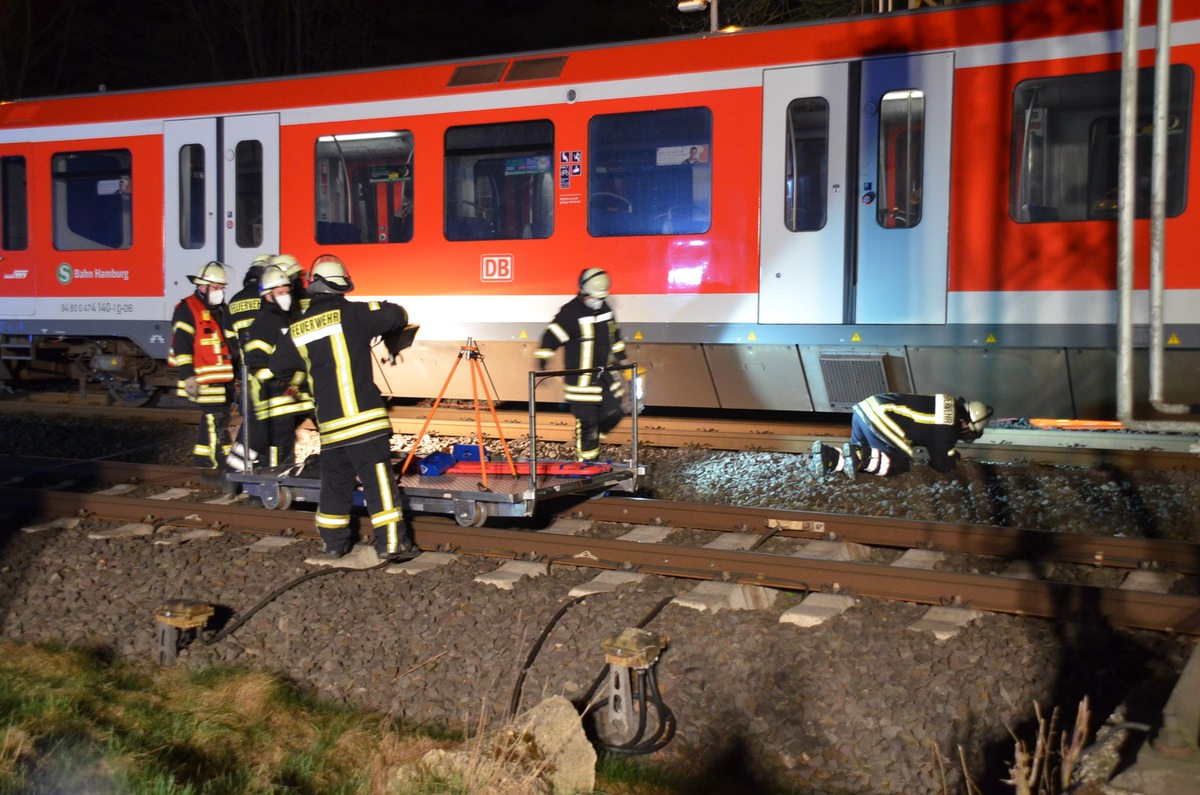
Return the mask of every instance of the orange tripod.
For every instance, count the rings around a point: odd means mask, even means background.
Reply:
[[[517,476],[517,469],[503,433],[487,384],[489,377],[482,356],[472,338],[468,338],[465,345],[461,346],[459,353],[441,390],[421,430],[415,438],[401,471],[405,472],[426,432],[452,380],[458,365],[464,358],[468,361],[471,372],[473,403],[476,429],[476,436],[479,452],[481,481],[484,488],[488,486],[487,458],[483,442],[479,395],[481,389],[496,427],[497,434],[505,453],[512,475]]]

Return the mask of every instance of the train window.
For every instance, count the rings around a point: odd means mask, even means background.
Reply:
[[[1117,214],[1120,72],[1109,72],[1025,80],[1014,90],[1010,218],[1019,223],[1116,219]],[[1189,66],[1171,66],[1168,105],[1166,215],[1178,216],[1185,206],[1193,74]],[[1137,124],[1135,147],[1137,177],[1135,216],[1149,218],[1153,68],[1139,69]]]
[[[451,241],[519,239],[523,238],[544,239],[552,235],[554,219],[554,126],[549,120],[456,127],[447,130],[445,138],[445,198],[444,231],[446,239]]]
[[[263,243],[263,148],[261,142],[253,140],[238,141],[235,150],[235,241],[239,248],[258,249]]]
[[[825,226],[827,217],[828,175],[829,104],[822,98],[794,99],[789,105],[786,118],[785,197],[785,222],[789,230],[795,232],[820,230]]]
[[[698,107],[595,116],[589,123],[588,192],[588,231],[595,237],[673,234],[698,234],[707,232],[711,225],[712,115],[708,108]]]
[[[320,136],[316,142],[315,211],[315,240],[320,244],[406,243],[413,237],[413,134],[407,131],[380,131],[376,132]]]
[[[0,248],[7,250],[25,250],[28,246],[27,179],[25,158],[18,156],[5,156],[0,159]]]
[[[55,249],[62,250],[127,249],[132,244],[132,158],[128,149],[56,153],[51,160],[53,207],[53,238]]]
[[[179,151],[178,172],[179,196],[179,241],[181,248],[188,250],[204,248],[206,235],[205,212],[205,157],[204,146],[197,144],[189,144],[181,147]]]
[[[883,228],[912,228],[920,224],[923,187],[924,122],[925,104],[923,92],[915,89],[887,92],[881,99],[879,108],[878,199],[876,210],[876,221]]]

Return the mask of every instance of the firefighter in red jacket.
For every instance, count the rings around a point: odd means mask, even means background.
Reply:
[[[195,466],[216,473],[230,448],[228,428],[231,405],[234,399],[235,361],[237,347],[224,298],[228,277],[224,264],[213,261],[203,266],[196,276],[187,277],[196,287],[195,291],[176,305],[172,320],[172,338],[168,362],[177,369],[178,379],[176,394],[196,404],[203,413],[193,454]]]
[[[981,437],[992,416],[992,409],[979,400],[969,401],[946,394],[924,395],[888,393],[871,396],[853,407],[851,442],[840,449],[818,441],[813,444],[812,468],[817,477],[839,471],[852,480],[860,472],[886,477],[902,474],[910,470],[916,447],[924,447],[928,454],[930,466],[937,472],[946,473],[955,468],[961,457],[955,447],[959,441],[970,443]]]
[[[613,310],[606,301],[610,293],[611,281],[609,274],[601,268],[589,268],[580,273],[578,294],[561,308],[544,332],[540,348],[534,353],[540,368],[544,369],[557,348],[564,347],[564,370],[580,369],[592,371],[565,377],[564,395],[576,419],[576,441],[578,458],[582,461],[598,459],[600,438],[617,425],[625,412],[623,405],[626,395],[625,380],[602,368],[625,363],[625,348]]]
[[[332,561],[342,557],[354,546],[349,524],[356,479],[360,480],[374,533],[375,552],[380,560],[399,560],[410,556],[414,547],[403,526],[397,484],[392,465],[390,443],[392,428],[382,396],[374,381],[372,339],[395,336],[405,329],[408,319],[403,307],[386,301],[352,302],[344,296],[354,288],[343,262],[334,256],[322,255],[310,269],[308,292],[311,300],[306,311],[290,325],[289,334],[282,336],[270,359],[270,370],[286,381],[299,370],[306,373],[315,399],[321,449],[319,460],[321,491],[315,523],[325,545],[321,557]]]

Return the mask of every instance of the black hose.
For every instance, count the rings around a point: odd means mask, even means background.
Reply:
[[[587,598],[586,594],[575,598],[561,607],[543,629],[535,643],[529,652],[519,673],[511,696],[507,720],[511,721],[516,717],[522,693],[524,680],[536,657],[553,628],[569,609]]]
[[[203,645],[211,645],[227,637],[238,629],[258,611],[287,591],[304,582],[311,579],[333,573],[342,572],[372,571],[390,565],[391,561],[383,561],[376,565],[363,569],[341,566],[308,572],[275,589],[261,600],[248,611],[243,614],[233,623],[206,640],[202,641]]]

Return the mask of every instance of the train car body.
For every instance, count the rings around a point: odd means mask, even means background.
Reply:
[[[386,393],[404,398],[436,395],[468,337],[480,347],[500,399],[523,400],[542,330],[588,266],[611,271],[617,312],[633,358],[647,364],[647,405],[836,412],[878,391],[954,392],[990,401],[1001,416],[1113,417],[1116,407],[1117,236],[1116,215],[1121,6],[1108,0],[1034,1],[960,6],[621,45],[283,79],[0,103],[0,355],[11,370],[56,340],[83,371],[123,390],[171,380],[165,368],[172,306],[192,289],[186,277],[214,258],[233,266],[237,282],[255,255],[287,251],[305,262],[331,252],[348,263],[359,299],[382,297],[403,303],[422,330],[416,346],[377,374]],[[1200,217],[1193,85],[1200,58],[1200,0],[1177,0],[1172,31],[1165,266],[1168,398],[1196,403],[1200,355]],[[1138,186],[1135,324],[1147,320],[1149,188]],[[1140,30],[1139,124],[1150,116],[1154,8],[1148,3]],[[1148,168],[1151,136],[1139,134],[1135,157]],[[472,396],[466,376],[452,383],[447,396]]]

